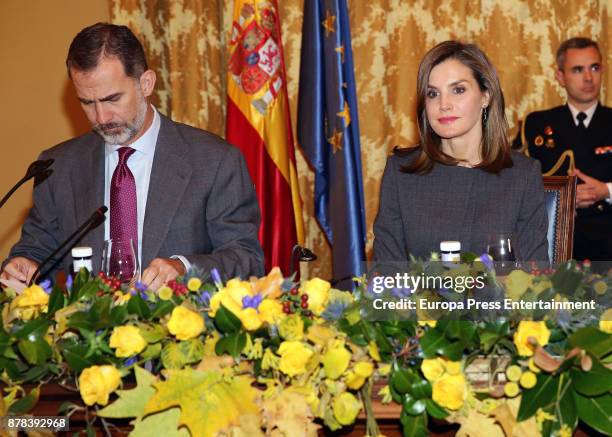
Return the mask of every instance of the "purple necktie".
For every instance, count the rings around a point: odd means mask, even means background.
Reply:
[[[129,147],[122,147],[118,149],[119,161],[111,179],[110,196],[110,238],[113,240],[119,240],[126,242],[132,239],[135,252],[138,246],[137,200],[135,179],[127,164],[127,160],[136,150]],[[129,251],[129,247],[116,247],[113,243],[113,248],[111,258],[111,264],[117,266],[116,252],[115,248],[124,251]]]

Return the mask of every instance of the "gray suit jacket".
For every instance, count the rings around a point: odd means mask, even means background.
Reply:
[[[399,168],[414,159],[416,152],[407,156],[392,156],[388,159],[382,182],[379,211],[374,226],[374,256],[377,261],[406,261],[409,254],[428,259],[432,251],[439,252],[439,242],[446,240],[457,240],[461,242],[463,252],[472,252],[479,256],[487,251],[488,234],[498,232],[510,232],[514,234],[513,238],[517,259],[542,261],[547,260],[547,217],[544,202],[544,193],[539,162],[516,153],[512,155],[513,167],[505,169],[496,175],[477,169],[436,164],[430,173],[423,175],[403,173]]]
[[[254,188],[241,152],[213,134],[171,120],[161,115],[161,122],[150,180],[142,239],[142,268],[146,268],[154,258],[183,255],[196,267],[208,272],[215,266],[226,277],[256,275],[264,274],[263,252],[258,241],[260,212]],[[52,175],[34,188],[33,196],[34,204],[23,226],[21,238],[10,252],[10,257],[22,256],[41,262],[104,202],[104,142],[97,134],[91,132],[80,137],[72,139],[43,152],[39,159],[55,158]],[[100,270],[105,227],[101,225],[88,233],[79,244],[93,247],[93,267],[95,272]],[[63,261],[64,268],[68,268],[72,259],[68,256]]]

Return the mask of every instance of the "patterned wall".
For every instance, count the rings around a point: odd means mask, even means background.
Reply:
[[[369,251],[372,245],[372,226],[378,206],[379,184],[387,155],[393,145],[413,145],[417,137],[415,113],[416,74],[419,61],[426,51],[439,42],[449,39],[458,39],[479,43],[497,67],[505,94],[512,136],[516,135],[517,121],[529,111],[564,103],[564,92],[554,79],[554,54],[561,41],[572,36],[587,36],[599,41],[606,66],[612,65],[609,33],[612,29],[612,0],[370,0],[349,0],[357,85]],[[155,102],[162,112],[175,119],[222,135],[224,131],[226,40],[231,21],[233,0],[110,0],[112,22],[129,25],[143,40],[152,66],[159,75]],[[292,116],[295,127],[300,55],[303,0],[278,0],[280,10]],[[319,260],[303,269],[305,275],[331,276],[329,247],[313,216],[312,173],[298,151],[298,171],[303,202],[307,245],[317,253]],[[612,76],[605,73],[602,102],[610,104],[607,91],[612,84]]]

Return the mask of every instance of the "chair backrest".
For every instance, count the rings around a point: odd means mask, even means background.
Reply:
[[[576,189],[576,176],[544,176],[543,178],[545,193],[545,204],[548,216],[548,252],[550,261],[555,264],[567,261],[572,258]]]

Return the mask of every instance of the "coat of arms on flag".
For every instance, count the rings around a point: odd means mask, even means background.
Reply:
[[[246,3],[242,6],[238,20],[233,21],[230,45],[231,49],[231,57],[229,63],[229,68],[232,78],[243,92],[249,95],[253,95],[261,91],[262,95],[251,102],[259,112],[264,114],[270,103],[276,96],[282,85],[282,78],[280,74],[281,58],[281,50],[278,42],[277,25],[277,16],[274,6],[268,2],[262,2],[257,5],[261,19],[257,22],[254,4]]]

